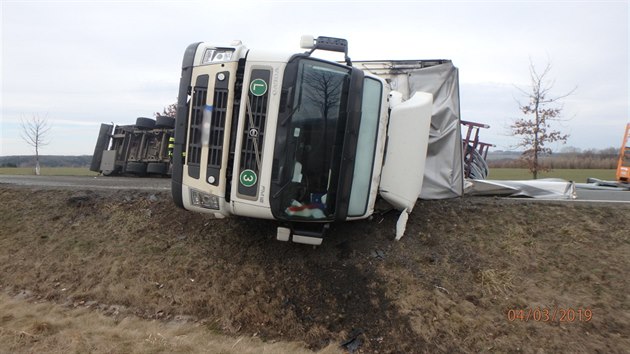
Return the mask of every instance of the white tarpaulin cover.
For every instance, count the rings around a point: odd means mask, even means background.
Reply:
[[[420,199],[444,199],[462,196],[464,182],[460,117],[458,70],[449,60],[416,60],[414,61],[353,61],[354,66],[383,78],[389,82],[392,89],[401,92],[404,100],[408,99],[410,94],[416,91],[427,92],[433,94],[434,100],[424,177]]]
[[[576,188],[574,183],[566,180],[558,179],[522,180],[518,181],[514,180],[467,180],[466,195],[483,196],[525,197],[541,199],[576,199]]]

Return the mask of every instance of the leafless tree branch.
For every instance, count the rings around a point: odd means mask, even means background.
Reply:
[[[36,161],[35,172],[38,176],[40,171],[39,156],[39,150],[44,146],[48,145],[50,141],[48,135],[50,131],[51,127],[48,123],[47,116],[41,117],[38,115],[32,115],[30,119],[21,118],[21,123],[22,131],[21,136],[24,141],[35,149],[35,155]]]

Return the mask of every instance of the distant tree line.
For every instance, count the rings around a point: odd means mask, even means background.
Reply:
[[[552,154],[540,158],[540,162],[541,166],[547,169],[616,169],[620,149],[612,147],[600,150],[594,149],[580,150],[580,149],[568,147],[563,149],[562,152]],[[490,168],[528,168],[527,163],[520,159],[514,159],[505,158],[493,160],[491,159],[487,162]]]

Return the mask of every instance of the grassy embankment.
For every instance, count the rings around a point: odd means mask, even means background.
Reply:
[[[393,242],[398,213],[379,213],[371,220],[333,224],[324,243],[317,248],[275,241],[277,224],[271,221],[241,218],[216,219],[174,208],[168,192],[115,190],[44,189],[6,186],[0,189],[0,344],[0,353],[284,353],[323,349],[329,353],[353,338],[354,352],[369,353],[626,353],[630,345],[630,316],[628,308],[630,261],[630,206],[583,203],[545,203],[489,198],[459,198],[437,201],[420,201],[408,221],[405,238]],[[282,348],[270,345],[291,342]]]

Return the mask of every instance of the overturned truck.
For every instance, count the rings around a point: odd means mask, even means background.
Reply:
[[[90,170],[101,173],[106,176],[117,175],[125,175],[144,176],[148,175],[159,176],[171,176],[171,163],[172,143],[175,121],[173,117],[159,116],[155,119],[142,117],[136,118],[136,125],[125,125],[101,124],[91,164]]]
[[[352,62],[348,55],[347,41],[340,38],[303,36],[301,46],[308,51],[300,53],[247,49],[239,40],[227,46],[218,46],[207,43],[194,43],[187,48],[184,57],[178,97],[172,172],[172,193],[175,204],[190,211],[210,213],[219,218],[234,215],[278,220],[277,240],[320,245],[331,222],[366,219],[373,214],[377,197],[381,197],[401,212],[396,237],[402,236],[407,216],[412,211],[418,197],[433,199],[461,196],[463,192],[462,144],[459,123],[459,98],[457,70],[449,60]],[[318,50],[344,53],[344,62],[334,62],[317,58],[312,54]]]

